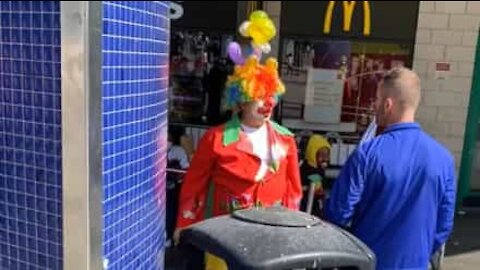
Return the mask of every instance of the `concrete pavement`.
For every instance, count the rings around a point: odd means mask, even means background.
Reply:
[[[465,215],[457,215],[454,227],[454,231],[446,247],[446,255],[443,267],[444,270],[475,270],[480,269],[480,209],[467,209]]]

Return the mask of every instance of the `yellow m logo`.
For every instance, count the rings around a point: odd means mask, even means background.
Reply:
[[[343,7],[343,31],[347,32],[351,30],[351,25],[353,13],[355,9],[356,1],[342,1]],[[363,34],[366,36],[370,35],[371,29],[371,14],[369,1],[363,1],[364,22],[363,29]],[[331,31],[331,28],[333,13],[335,6],[336,1],[329,1],[326,12],[324,20],[324,28],[323,32],[328,35]]]

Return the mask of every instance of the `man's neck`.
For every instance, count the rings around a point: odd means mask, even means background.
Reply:
[[[412,123],[416,122],[415,119],[415,112],[410,112],[400,115],[391,121],[390,122],[387,126],[389,126],[397,124],[408,123]]]

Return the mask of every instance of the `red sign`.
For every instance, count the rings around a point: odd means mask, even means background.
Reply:
[[[436,63],[436,71],[450,71],[450,64],[448,63]]]

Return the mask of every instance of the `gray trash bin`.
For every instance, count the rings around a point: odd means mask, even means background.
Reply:
[[[183,231],[181,237],[182,246],[192,248],[211,253],[225,260],[229,270],[267,270],[280,269],[284,270],[295,269],[346,269],[371,270],[375,269],[375,257],[372,251],[356,238],[347,232],[341,229],[302,212],[292,211],[279,207],[272,208],[258,208],[237,211],[233,214],[210,219],[195,225]]]

